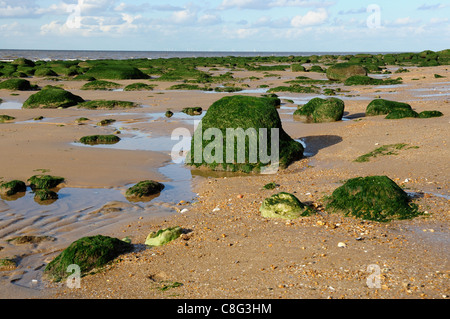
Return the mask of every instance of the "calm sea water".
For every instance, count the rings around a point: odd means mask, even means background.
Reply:
[[[389,52],[236,52],[228,51],[224,52],[216,51],[95,51],[73,50],[20,50],[0,49],[0,60],[5,61],[10,61],[21,57],[33,60],[81,60],[104,59],[138,59],[140,58],[155,59],[159,58],[208,57],[239,56],[243,57],[262,56],[300,56],[323,55],[340,55],[362,53],[368,53],[375,54],[382,53],[384,54]]]

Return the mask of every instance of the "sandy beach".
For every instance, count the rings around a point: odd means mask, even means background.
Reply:
[[[324,73],[276,71],[274,76],[262,76],[261,72],[233,71],[233,77],[241,79],[250,92],[223,93],[166,90],[175,82],[150,81],[157,86],[151,91],[122,91],[80,90],[85,81],[52,81],[34,77],[29,81],[40,86],[57,85],[86,99],[115,99],[139,103],[142,107],[123,110],[89,110],[72,107],[65,109],[22,109],[18,108],[33,92],[0,90],[0,98],[14,106],[5,109],[0,103],[0,113],[16,117],[13,122],[0,124],[0,180],[25,180],[43,170],[66,179],[60,188],[64,195],[50,206],[39,206],[27,195],[14,201],[0,200],[0,258],[20,256],[17,268],[0,271],[0,298],[129,298],[133,299],[150,298],[248,298],[252,299],[345,298],[441,299],[450,297],[450,259],[449,146],[449,66],[407,68],[411,71],[401,75],[403,84],[386,86],[347,86],[335,84],[345,92],[336,96],[345,102],[344,120],[338,122],[307,124],[294,121],[292,114],[299,104],[315,94],[278,93],[283,103],[279,111],[284,129],[292,138],[304,142],[306,157],[271,175],[219,173],[191,169],[181,164],[173,164],[170,154],[174,142],[169,138],[175,129],[183,127],[193,132],[194,125],[201,117],[190,117],[180,112],[184,107],[201,106],[205,112],[214,101],[231,94],[262,95],[260,85],[277,86],[302,75],[317,79],[327,79]],[[357,219],[327,212],[323,207],[323,197],[329,195],[348,178],[385,174],[412,195],[424,214],[414,219],[382,223]],[[65,285],[46,282],[42,277],[43,267],[75,239],[96,234],[131,239],[136,250],[121,256],[104,270],[82,278],[80,288],[72,289]],[[316,215],[288,221],[262,218],[258,210],[265,198],[282,191],[291,193],[318,210]],[[409,103],[416,112],[427,110],[441,111],[445,116],[426,119],[414,118],[387,120],[383,116],[365,117],[366,106],[377,97]],[[149,202],[129,202],[123,195],[128,185],[150,178],[168,185],[160,196]],[[176,225],[184,229],[182,237],[162,247],[146,248],[143,244],[149,232]],[[95,134],[118,134],[124,141],[109,147],[88,147],[75,142],[83,136]],[[404,142],[413,148],[399,150],[397,155],[380,156],[362,164],[353,160],[381,146]],[[51,236],[52,240],[18,245],[7,240],[20,235]],[[380,286],[373,288],[368,284],[375,270],[379,270]],[[98,126],[94,124],[105,118],[116,119],[114,125]],[[279,184],[275,190],[266,190],[261,187],[270,182]],[[117,80],[121,86],[144,80]],[[75,120],[83,116],[90,120],[83,125],[76,124]],[[169,109],[176,114],[171,119],[163,115]],[[32,120],[38,116],[44,116],[40,121]]]

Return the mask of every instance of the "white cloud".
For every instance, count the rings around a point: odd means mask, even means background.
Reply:
[[[218,9],[230,9],[234,8],[245,9],[255,9],[266,10],[271,8],[284,7],[314,7],[321,8],[328,7],[334,4],[334,1],[316,0],[270,0],[272,1],[264,0],[223,0]]]
[[[399,18],[393,21],[392,25],[399,26],[413,25],[419,23],[420,21],[420,19],[414,19],[410,17],[402,17],[404,18]]]
[[[328,14],[326,10],[322,8],[320,8],[316,11],[311,11],[307,12],[304,16],[299,15],[294,17],[291,21],[291,26],[296,27],[301,27],[319,25],[325,23],[328,18]]]

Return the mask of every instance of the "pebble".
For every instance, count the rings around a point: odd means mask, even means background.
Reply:
[[[339,242],[337,246],[343,248],[345,248],[347,245],[343,242]]]
[[[181,210],[180,213],[184,213],[188,211],[189,210],[185,208]]]

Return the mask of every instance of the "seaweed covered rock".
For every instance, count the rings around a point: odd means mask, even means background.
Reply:
[[[412,111],[412,109],[410,105],[406,103],[381,99],[376,99],[372,101],[371,101],[367,107],[366,110],[366,116],[386,115],[390,113],[395,110],[401,110]]]
[[[160,246],[165,244],[176,239],[181,236],[182,232],[182,228],[178,226],[173,226],[175,227],[170,227],[165,229],[161,229],[156,232],[153,232],[148,235],[145,242],[145,245],[150,246]]]
[[[153,90],[154,85],[151,85],[143,83],[137,82],[139,83],[133,83],[126,86],[125,85],[124,91],[148,91]]]
[[[39,189],[34,192],[34,199],[38,201],[44,201],[57,200],[58,198],[58,194],[55,192],[48,189]]]
[[[268,218],[272,218],[295,219],[304,216],[308,216],[312,214],[312,209],[298,200],[295,196],[289,193],[284,192],[280,192],[269,197],[264,200],[260,208],[261,216]]]
[[[328,68],[326,72],[327,78],[330,80],[340,81],[344,81],[348,78],[352,76],[359,75],[366,76],[367,74],[367,69],[361,66],[356,64],[346,63],[338,63]]]
[[[400,109],[395,109],[388,114],[385,118],[388,119],[395,119],[410,118],[414,118],[419,117],[419,114],[413,110],[411,109],[404,109],[398,108]]]
[[[19,192],[25,192],[26,190],[26,185],[23,181],[15,180],[11,180],[13,181],[2,183],[0,185],[0,194],[7,195],[5,196],[10,196],[14,195]]]
[[[0,123],[10,122],[11,121],[15,119],[15,117],[7,115],[3,115],[5,114],[1,115],[0,116]]]
[[[9,79],[0,83],[0,89],[23,91],[35,90],[36,86],[35,85],[31,85],[29,81],[24,79]]]
[[[435,110],[433,111],[423,111],[418,114],[418,117],[421,118],[426,118],[439,117],[443,116],[443,113],[439,111],[435,111]]]
[[[224,97],[213,103],[209,108],[195,132],[191,144],[191,150],[187,156],[186,163],[197,167],[204,166],[214,170],[237,171],[250,172],[254,171],[258,172],[278,165],[282,168],[286,167],[292,162],[302,158],[304,149],[301,144],[295,141],[283,130],[281,121],[276,108],[268,98],[236,95]]]
[[[193,116],[197,115],[201,115],[202,113],[202,108],[200,107],[185,107],[187,108],[183,108],[181,112],[182,112],[189,115]]]
[[[84,99],[79,96],[75,95],[70,92],[60,88],[48,87],[32,95],[24,102],[23,107],[24,108],[65,108],[76,105],[79,103],[84,102]]]
[[[118,136],[110,134],[111,135],[95,135],[85,136],[81,138],[79,142],[85,144],[89,145],[106,144],[113,144],[117,143],[121,140]]]
[[[94,269],[102,267],[122,254],[130,251],[133,249],[133,245],[116,238],[100,235],[84,237],[73,242],[70,246],[65,249],[45,267],[44,273],[51,279],[58,282],[70,275],[66,268],[70,265],[75,264],[80,267],[81,275],[85,275]]]
[[[84,102],[78,104],[78,108],[95,109],[110,109],[129,108],[134,108],[139,107],[139,104],[130,101],[110,100],[93,100]]]
[[[111,90],[120,88],[121,85],[117,83],[109,81],[101,80],[94,80],[84,84],[81,88],[81,90]]]
[[[93,77],[97,79],[111,79],[115,80],[130,79],[146,79],[150,77],[135,67],[129,65],[123,64],[107,64],[105,65],[98,65],[94,66],[85,73],[85,75]]]
[[[296,120],[308,123],[316,123],[331,122],[340,121],[343,115],[345,106],[343,101],[339,99],[335,98],[329,98],[325,99],[317,98],[313,98],[307,103],[296,110],[293,115],[295,120]]]
[[[366,177],[359,177],[347,180],[344,185],[336,189],[328,199],[326,209],[331,212],[340,212],[347,216],[352,216],[363,219],[384,222],[390,221],[396,219],[409,219],[420,215],[417,205],[411,203],[407,194],[393,181],[386,176],[370,176]]]
[[[27,180],[28,183],[29,181],[30,186],[33,190],[38,189],[49,189],[57,187],[60,184],[64,182],[64,178],[62,177],[55,176],[49,175],[34,175]]]
[[[164,188],[163,184],[155,181],[149,180],[144,180],[146,181],[142,181],[131,187],[126,191],[126,196],[129,197],[139,198],[144,197],[150,196],[161,192]]]
[[[401,78],[393,79],[385,79],[387,80],[372,78],[368,76],[359,75],[355,75],[346,79],[344,83],[346,86],[363,85],[394,85],[403,83]]]
[[[24,58],[17,58],[11,62],[12,65],[23,66],[35,67],[35,63],[31,60]]]

